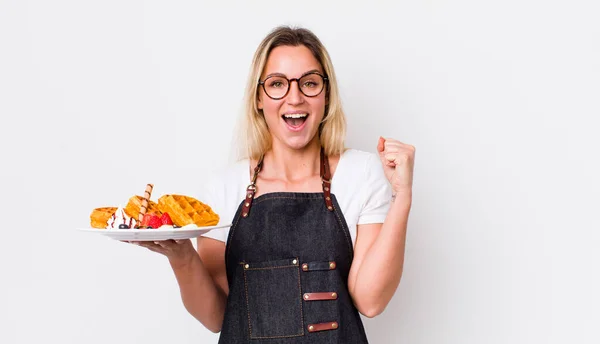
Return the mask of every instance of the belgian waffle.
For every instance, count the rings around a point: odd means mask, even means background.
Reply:
[[[213,226],[218,224],[219,220],[219,215],[214,212],[211,207],[190,196],[167,194],[158,199],[158,207],[161,212],[167,212],[176,226],[183,226],[193,224],[199,227],[206,226]]]
[[[143,199],[141,196],[132,196],[129,200],[124,210],[126,215],[137,220],[138,219]],[[155,202],[148,200],[148,209],[146,210],[146,214],[155,214],[160,217],[162,214],[158,206]]]
[[[92,228],[98,228],[102,229],[106,228],[108,221],[117,210],[117,207],[103,207],[94,209],[90,215],[91,225]]]

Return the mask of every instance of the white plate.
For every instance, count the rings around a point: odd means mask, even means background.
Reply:
[[[79,231],[95,233],[110,237],[111,238],[116,240],[135,241],[156,241],[174,239],[174,240],[195,238],[204,234],[214,229],[230,227],[231,223],[226,225],[199,227],[171,228],[165,229],[109,229],[87,228],[78,228]]]

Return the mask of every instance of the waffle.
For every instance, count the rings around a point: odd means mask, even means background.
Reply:
[[[98,228],[102,229],[106,228],[108,221],[117,210],[117,207],[100,207],[102,208],[97,208],[93,210],[90,216],[91,224],[91,228]]]
[[[219,215],[214,212],[211,207],[190,196],[168,194],[158,198],[158,207],[161,212],[167,212],[176,226],[183,226],[191,224],[195,224],[199,227],[217,225],[219,221]]]
[[[143,199],[141,196],[132,196],[129,200],[124,210],[127,216],[131,217],[135,220],[138,220],[140,209]],[[159,209],[157,204],[149,199],[148,202],[148,208],[145,214],[155,214],[160,217],[162,213]]]

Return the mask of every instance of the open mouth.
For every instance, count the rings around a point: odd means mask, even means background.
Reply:
[[[282,115],[282,119],[286,122],[287,125],[293,128],[300,128],[305,122],[308,117],[308,113],[298,113],[296,114],[286,114]]]

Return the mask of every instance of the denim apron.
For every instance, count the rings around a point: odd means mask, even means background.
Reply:
[[[323,181],[323,192],[311,193],[274,192],[261,195],[254,200],[257,176],[262,166],[263,158],[259,161],[243,202],[239,206],[230,229],[226,250],[226,266],[229,288],[229,293],[219,343],[267,343],[272,344],[305,343],[319,344],[340,343],[368,343],[361,319],[348,291],[347,281],[353,256],[353,247],[347,225],[335,197],[330,191],[331,177],[327,158],[321,149],[321,177]]]

